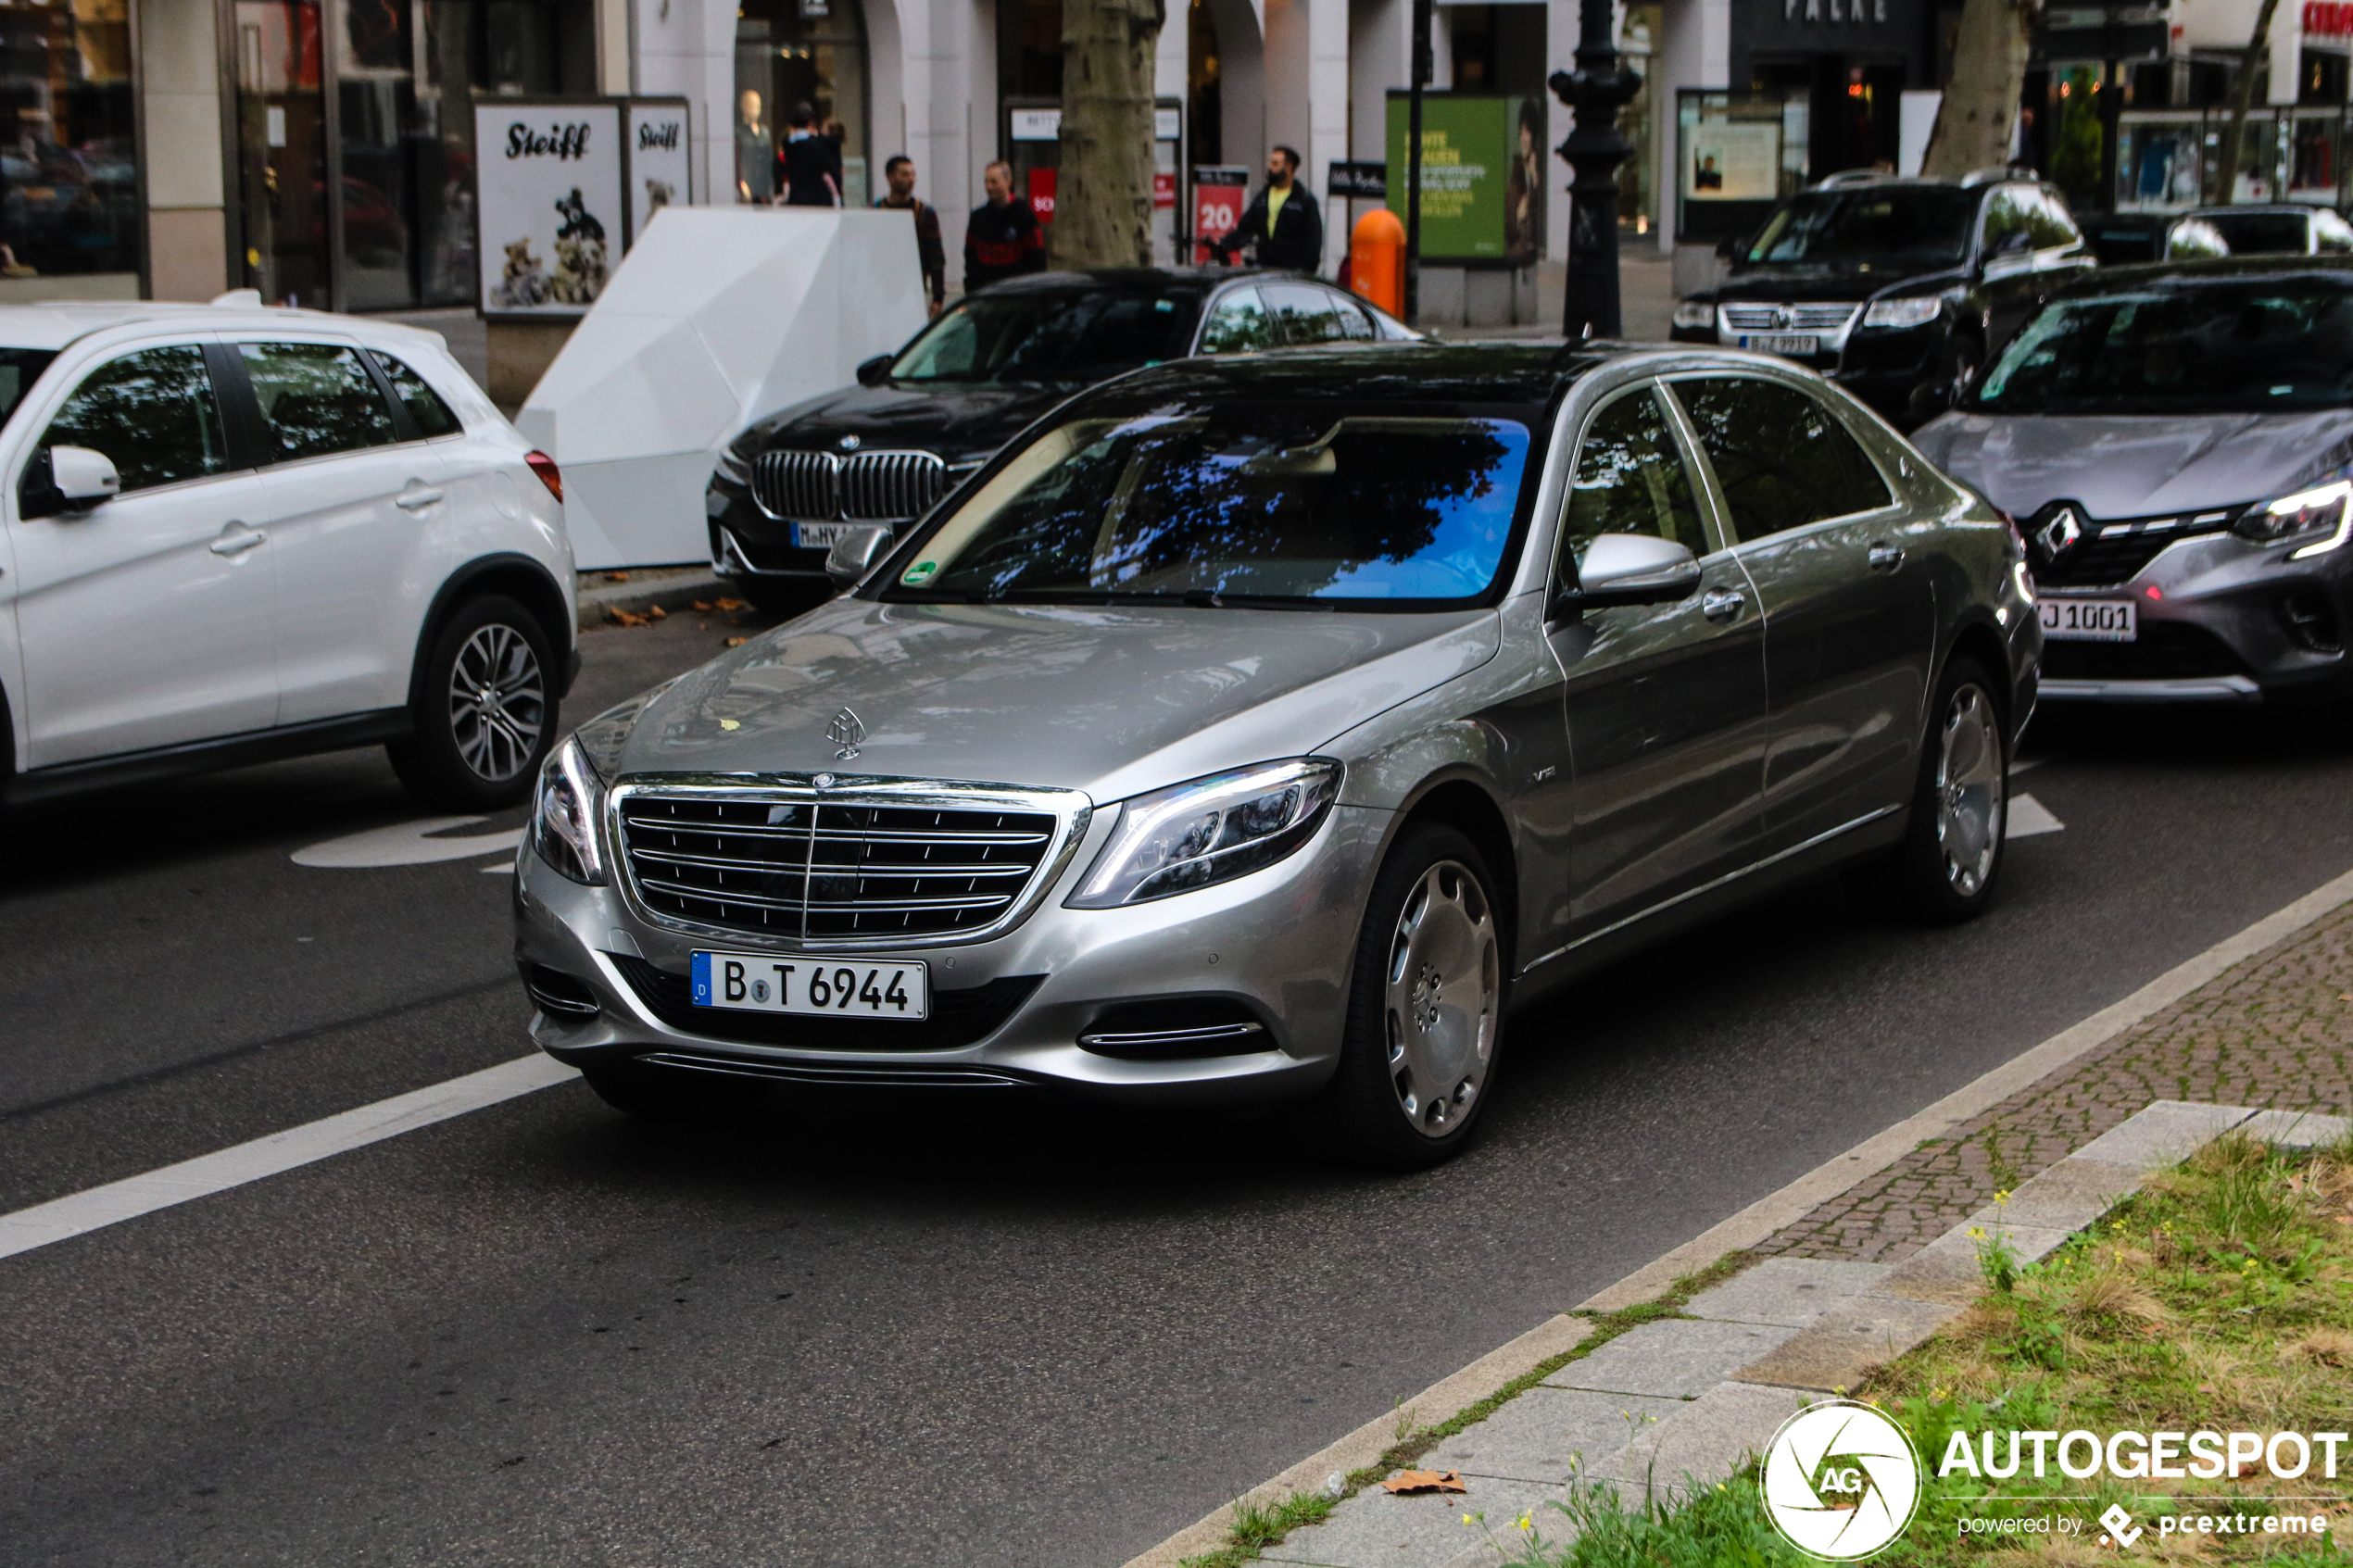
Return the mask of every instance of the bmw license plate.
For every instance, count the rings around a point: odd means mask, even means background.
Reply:
[[[2131,600],[2093,600],[2045,597],[2039,602],[2040,616],[2045,637],[2054,640],[2086,640],[2130,643],[2137,639],[2136,604]]]
[[[793,525],[795,545],[802,548],[830,548],[838,540],[849,524],[833,522],[830,523],[797,523]]]
[[[698,1007],[792,1014],[843,1016],[915,1022],[928,1016],[928,965],[919,961],[853,961],[808,956],[696,951],[692,955],[692,1000]]]
[[[1742,334],[1737,346],[1758,351],[1790,356],[1811,357],[1819,353],[1819,337],[1815,334]]]

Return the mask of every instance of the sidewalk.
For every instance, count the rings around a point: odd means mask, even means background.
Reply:
[[[1416,1468],[1462,1473],[1466,1494],[1395,1498],[1371,1485],[1260,1553],[1262,1560],[1316,1568],[1464,1568],[1504,1561],[1468,1514],[1508,1541],[1521,1514],[1561,1494],[1567,1479],[1662,1483],[1724,1476],[1807,1397],[1858,1385],[1870,1369],[1922,1341],[1975,1294],[1977,1267],[1965,1227],[1988,1223],[1997,1191],[2014,1195],[1997,1221],[2038,1258],[2099,1212],[2145,1169],[2182,1158],[2200,1141],[2259,1110],[2259,1131],[2282,1138],[2303,1112],[2343,1118],[2353,1106],[2353,904],[2341,905],[2122,1031],[2108,1044],[1931,1140],[1772,1234],[1686,1299],[1671,1292],[1631,1312],[1593,1316],[1634,1299],[1617,1286],[1517,1342],[1518,1365],[1500,1351],[1431,1392],[1444,1407],[1403,1411],[1399,1431],[1460,1426],[1411,1461]],[[1172,1563],[1204,1548],[1197,1527],[1131,1563]],[[1514,1380],[1529,1385],[1472,1424],[1451,1421]],[[2334,1135],[2342,1122],[2304,1121],[2297,1141]],[[1579,1356],[1587,1327],[1617,1335]]]

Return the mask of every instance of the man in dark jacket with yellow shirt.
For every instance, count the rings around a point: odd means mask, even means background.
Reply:
[[[1212,247],[1221,259],[1229,261],[1234,251],[1255,242],[1257,263],[1263,267],[1313,274],[1320,265],[1323,245],[1323,225],[1319,207],[1313,194],[1295,181],[1302,159],[1294,148],[1277,144],[1268,156],[1268,182],[1245,210],[1236,227]]]

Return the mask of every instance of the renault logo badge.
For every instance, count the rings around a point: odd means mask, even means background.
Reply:
[[[860,753],[860,746],[867,733],[862,721],[852,709],[843,707],[834,717],[826,732],[826,739],[837,746],[837,759],[845,761],[855,759]]]
[[[2055,562],[2076,546],[2084,537],[2084,529],[2073,507],[2062,507],[2034,535],[2046,562]]]

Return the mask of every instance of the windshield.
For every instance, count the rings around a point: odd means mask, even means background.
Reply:
[[[890,377],[898,381],[975,383],[1021,382],[1095,382],[1188,354],[1199,302],[1196,295],[1145,290],[1043,290],[984,295],[964,301],[932,323],[892,364]]]
[[[20,348],[0,347],[0,425],[11,418],[24,396],[57,356],[55,351]]]
[[[1749,263],[1839,263],[1854,261],[1897,261],[1936,265],[1958,260],[1964,253],[1978,193],[1951,186],[1926,184],[1863,187],[1801,194],[1774,212],[1744,256]]]
[[[2047,307],[2019,333],[1969,401],[1969,407],[2005,413],[2178,413],[2271,411],[2346,406],[2353,397],[2353,289],[2326,279],[2263,278],[2063,301]]]
[[[2299,213],[2230,213],[2211,212],[2199,215],[2202,221],[2220,232],[2231,254],[2305,254],[2308,250],[2307,217]]]
[[[890,597],[1114,602],[1129,598],[1288,603],[1363,600],[1425,609],[1471,600],[1487,592],[1502,568],[1512,533],[1530,439],[1527,422],[1473,413],[1222,401],[1208,408],[1164,409],[1126,418],[1079,418],[1049,432],[1013,458],[924,540],[890,591]]]

